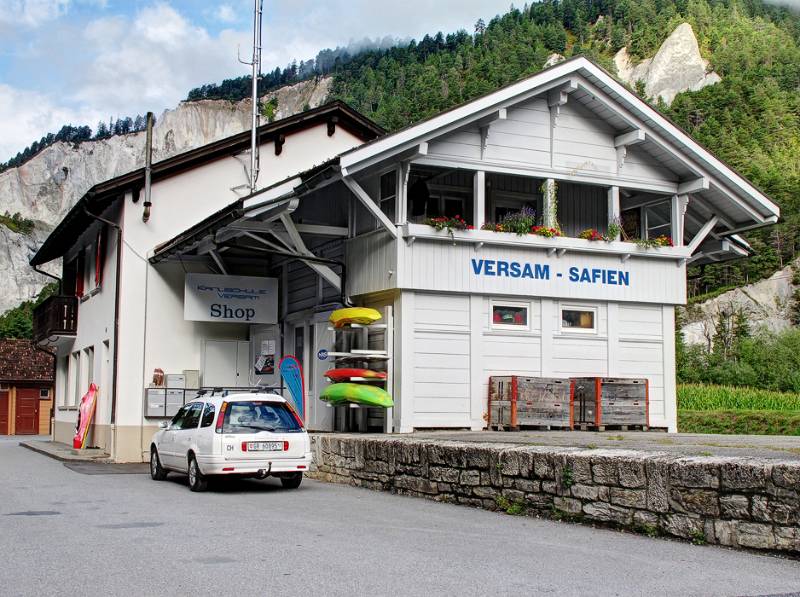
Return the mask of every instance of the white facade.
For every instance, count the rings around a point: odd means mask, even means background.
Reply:
[[[337,127],[335,136],[323,125],[287,136],[284,153],[273,160],[270,144],[262,149],[263,188],[237,205],[233,188],[246,182],[241,161],[229,156],[167,178],[154,184],[152,219],[145,225],[131,191],[114,214],[123,229],[115,428],[103,431],[110,408],[101,395],[97,432],[118,460],[140,460],[157,420],[143,415],[143,394],[156,367],[170,373],[199,369],[203,386],[218,385],[220,367],[228,369],[238,387],[279,381],[275,371],[253,376],[254,361],[274,339],[275,360],[292,353],[304,363],[309,429],[338,430],[349,414],[326,407],[318,398],[337,338],[327,322],[329,312],[350,302],[383,310],[387,329],[367,343],[385,343],[386,359],[369,365],[386,370],[395,408],[388,412],[364,412],[360,427],[407,432],[422,428],[485,428],[489,377],[512,374],[547,377],[635,377],[649,380],[649,425],[676,431],[674,307],[685,303],[687,265],[744,256],[749,250],[737,233],[775,221],[779,210],[764,196],[596,66],[582,58],[564,62],[530,78],[369,144]],[[221,273],[276,278],[280,295],[277,326],[184,320],[184,282],[187,273]],[[72,382],[83,388],[83,361],[62,358],[94,345],[95,371],[103,370],[99,347],[111,336],[114,308],[104,290],[81,305],[78,337],[59,352],[69,375],[59,375],[57,396],[68,395]],[[503,214],[528,208],[545,228],[561,227],[563,237],[493,231]],[[475,229],[438,232],[425,218],[461,214]],[[612,222],[624,222],[627,236],[596,241],[578,237],[588,228],[606,234]],[[63,441],[75,416],[69,409],[57,409],[56,436]],[[671,236],[675,246],[644,246],[661,236]],[[98,316],[90,323],[85,314],[96,307]]]
[[[117,244],[115,231],[109,230],[102,289],[86,286],[79,308],[76,337],[58,343],[54,436],[57,441],[72,443],[80,398],[92,381],[99,386],[97,410],[87,445],[101,447],[120,461],[138,461],[148,454],[150,439],[160,420],[144,416],[144,389],[151,384],[154,368],[169,373],[203,369],[206,346],[213,341],[249,341],[248,324],[184,321],[184,281],[186,272],[210,273],[208,265],[194,262],[151,265],[147,259],[156,247],[182,230],[187,229],[249,192],[247,171],[242,164],[250,161],[246,152],[238,151],[236,155],[225,156],[152,183],[152,209],[148,223],[142,221],[142,200],[132,190],[125,193],[124,199],[101,215],[122,227],[121,276],[117,276]],[[341,125],[330,135],[325,121],[315,125],[288,133],[279,156],[270,142],[260,146],[261,166],[259,189],[267,187],[291,174],[308,169],[363,141]],[[93,243],[101,224],[95,222],[65,256],[65,261]],[[115,283],[119,282],[119,321],[116,377],[114,381]],[[117,383],[112,419],[112,384]],[[246,378],[238,386],[251,385]],[[86,273],[87,284],[92,274]]]

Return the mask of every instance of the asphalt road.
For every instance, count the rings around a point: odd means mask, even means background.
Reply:
[[[510,516],[419,499],[307,481],[296,491],[284,491],[276,481],[241,481],[204,494],[190,493],[184,478],[172,475],[166,482],[154,482],[145,474],[84,474],[17,445],[17,439],[3,439],[0,448],[0,595],[21,595],[185,595],[447,595],[676,595],[729,596],[785,594],[800,590],[800,562],[707,546],[702,547],[569,524]]]

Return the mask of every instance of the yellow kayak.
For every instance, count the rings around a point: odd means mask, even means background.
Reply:
[[[356,307],[337,309],[332,312],[329,318],[330,322],[337,328],[353,323],[368,325],[374,323],[382,318],[380,312],[372,308]]]

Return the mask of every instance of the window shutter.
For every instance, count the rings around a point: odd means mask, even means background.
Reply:
[[[105,258],[107,238],[106,228],[104,225],[98,233],[95,251],[95,286],[99,288],[102,284],[103,276],[103,269]]]
[[[83,296],[84,292],[85,263],[85,249],[82,249],[76,259],[76,272],[75,295],[79,298]]]

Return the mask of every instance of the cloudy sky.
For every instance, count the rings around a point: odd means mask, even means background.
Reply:
[[[189,89],[204,83],[247,74],[247,68],[236,61],[237,45],[246,57],[251,44],[252,0],[225,0],[218,2],[199,0],[0,0],[0,162],[5,160],[48,132],[56,132],[64,123],[87,124],[94,128],[98,121],[170,108],[186,96]],[[510,0],[308,0],[265,0],[264,46],[263,57],[264,70],[314,56],[318,50],[369,37],[421,38],[427,32],[448,32],[463,28],[471,31],[477,18],[487,19],[508,9]]]

